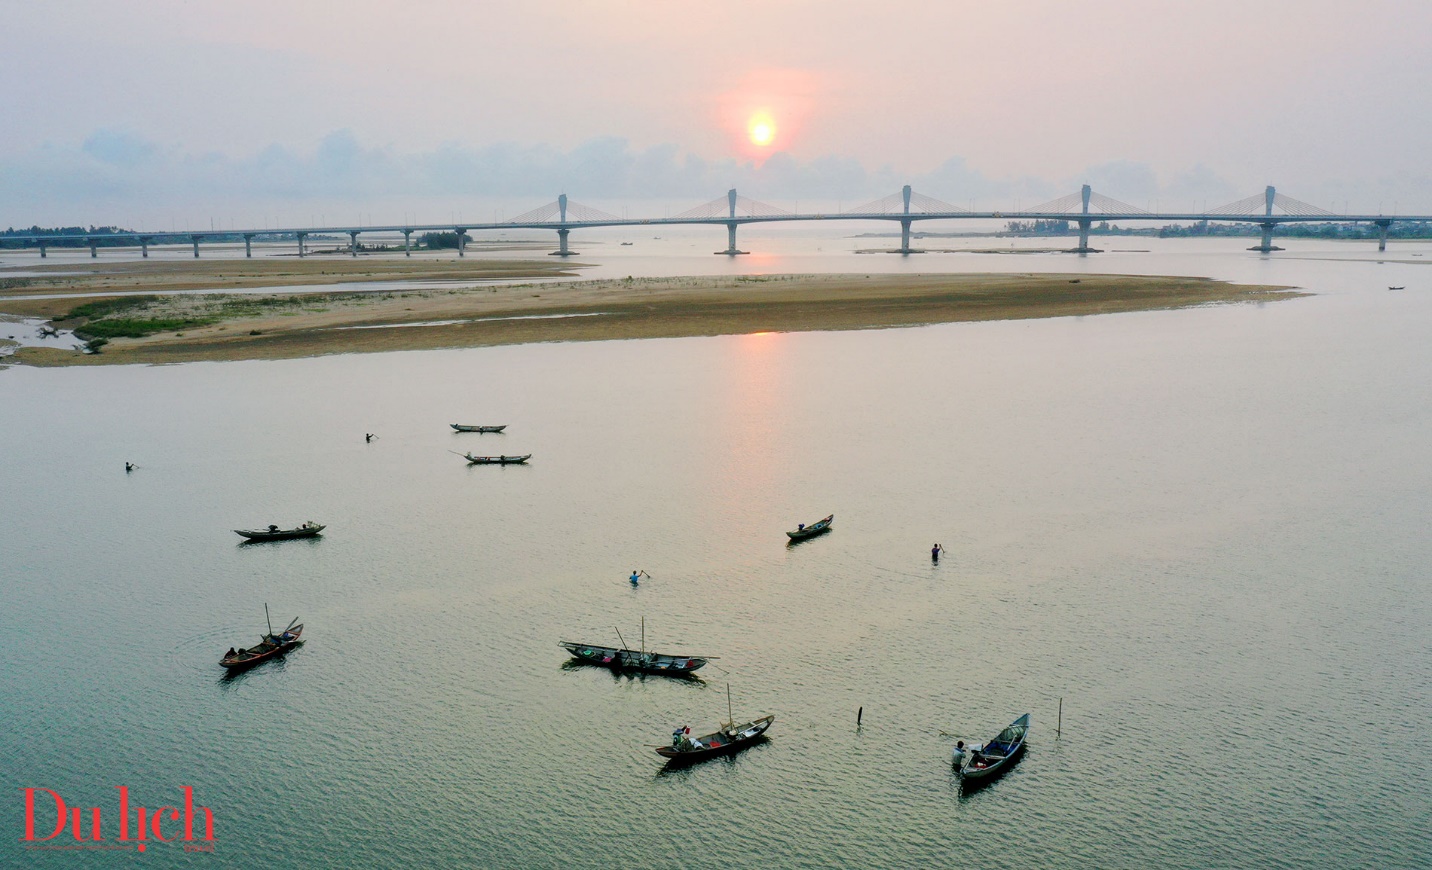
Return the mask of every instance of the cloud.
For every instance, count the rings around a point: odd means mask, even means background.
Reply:
[[[1160,205],[1164,211],[1216,206],[1249,195],[1202,163],[1163,178],[1147,163],[1120,159],[1091,166],[1076,178],[990,177],[955,155],[926,173],[904,173],[889,165],[871,169],[852,157],[831,154],[804,160],[779,151],[760,163],[729,158],[713,161],[669,143],[639,149],[621,137],[597,137],[568,148],[511,142],[474,147],[457,141],[417,151],[367,143],[349,129],[331,131],[306,150],[275,142],[246,157],[215,151],[189,154],[126,130],[98,129],[77,144],[48,144],[0,161],[0,225],[119,222],[142,229],[186,220],[179,215],[289,215],[289,222],[307,223],[321,211],[349,216],[357,212],[385,221],[446,217],[450,211],[506,217],[564,194],[600,209],[621,202],[703,203],[736,186],[747,197],[790,208],[795,200],[819,208],[880,198],[910,183],[918,193],[965,208],[1026,208],[1076,191],[1085,182],[1097,192],[1142,208]],[[1418,202],[1432,202],[1432,183],[1424,176],[1403,175],[1360,184],[1325,183],[1299,197],[1329,207],[1372,194],[1371,209],[1383,200],[1387,211],[1413,212]]]
[[[91,134],[82,144],[81,151],[100,162],[119,167],[136,167],[159,154],[158,145],[135,134],[120,130],[100,129]]]

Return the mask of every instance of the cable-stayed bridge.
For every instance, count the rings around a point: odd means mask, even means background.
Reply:
[[[609,227],[679,225],[726,225],[729,245],[717,254],[736,255],[747,253],[736,248],[737,227],[747,224],[806,221],[888,221],[900,224],[902,244],[892,253],[920,253],[910,246],[911,227],[918,222],[962,220],[1065,220],[1078,226],[1079,242],[1073,253],[1097,253],[1089,244],[1090,228],[1097,222],[1226,222],[1255,224],[1262,229],[1262,243],[1249,249],[1266,253],[1282,250],[1271,243],[1275,228],[1288,223],[1365,223],[1379,228],[1379,251],[1384,251],[1392,223],[1432,221],[1432,215],[1339,214],[1280,194],[1271,185],[1262,192],[1204,212],[1152,212],[1095,192],[1086,183],[1081,190],[1028,209],[981,211],[965,209],[913,191],[908,184],[900,191],[849,210],[835,213],[795,213],[739,195],[736,190],[671,217],[643,219],[619,217],[572,201],[563,193],[554,201],[504,221],[358,226],[302,226],[268,229],[173,231],[4,236],[3,240],[39,249],[44,258],[48,247],[59,241],[87,244],[94,258],[101,240],[109,248],[118,240],[140,248],[146,258],[150,244],[183,240],[192,243],[194,257],[200,257],[200,242],[243,237],[247,256],[252,256],[252,241],[258,237],[295,237],[299,256],[306,256],[308,236],[349,235],[349,252],[357,257],[360,233],[403,234],[405,255],[411,256],[413,233],[455,232],[458,256],[464,256],[469,232],[522,229],[555,231],[559,241],[555,256],[572,256],[568,238],[572,230]]]

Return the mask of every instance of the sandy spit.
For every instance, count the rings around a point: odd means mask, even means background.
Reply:
[[[1087,315],[1293,298],[1302,294],[1283,287],[1238,285],[1203,278],[1048,274],[934,274],[926,275],[797,275],[640,279],[465,286],[375,293],[282,294],[272,307],[224,303],[241,299],[253,304],[265,294],[162,297],[135,317],[222,316],[214,325],[132,339],[114,339],[100,354],[84,355],[68,349],[22,348],[10,361],[33,365],[90,365],[291,358],[325,354],[484,346],[554,341],[580,341],[776,332],[887,328],[951,322]],[[150,283],[130,273],[123,292],[155,292],[207,283],[218,277],[291,285],[356,280],[352,271],[335,270],[333,261],[300,264],[319,273],[314,282],[294,273],[292,262],[261,266],[262,273],[240,277],[233,260],[204,265],[205,274],[186,273],[181,264],[142,264],[176,267]],[[433,274],[406,263],[359,261],[346,266],[367,273],[366,280],[395,280]],[[0,312],[59,318],[76,302],[6,301],[0,292]],[[560,274],[546,263],[488,262],[509,279]],[[69,278],[81,283],[118,279],[92,274]],[[459,262],[469,278],[493,278]],[[442,277],[457,278],[456,271],[439,270]],[[52,321],[71,328],[81,321]]]

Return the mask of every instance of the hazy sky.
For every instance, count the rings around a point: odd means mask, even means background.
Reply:
[[[138,228],[307,222],[321,213],[331,222],[506,218],[566,194],[607,211],[661,215],[714,199],[734,184],[747,196],[792,209],[850,207],[910,184],[926,195],[967,207],[1031,206],[1091,183],[1098,192],[1144,207],[1213,207],[1275,185],[1287,195],[1337,209],[1432,214],[1432,1],[1019,0],[877,3],[840,0],[634,0],[459,2],[106,2],[0,0],[0,225],[118,223]],[[766,145],[753,144],[749,123],[759,112],[768,122]]]

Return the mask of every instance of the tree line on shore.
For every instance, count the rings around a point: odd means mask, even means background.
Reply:
[[[1258,224],[1247,222],[1220,222],[1200,221],[1188,224],[1170,224],[1159,227],[1129,227],[1101,221],[1089,228],[1090,235],[1149,236],[1163,238],[1196,237],[1259,237],[1262,231]],[[1378,239],[1381,230],[1373,223],[1309,222],[1308,223],[1280,223],[1275,232],[1279,236],[1294,238],[1356,239]],[[999,235],[1016,236],[1065,236],[1077,234],[1077,228],[1068,220],[1007,221],[1005,231]],[[1432,221],[1394,221],[1389,228],[1388,237],[1394,239],[1432,239]]]

